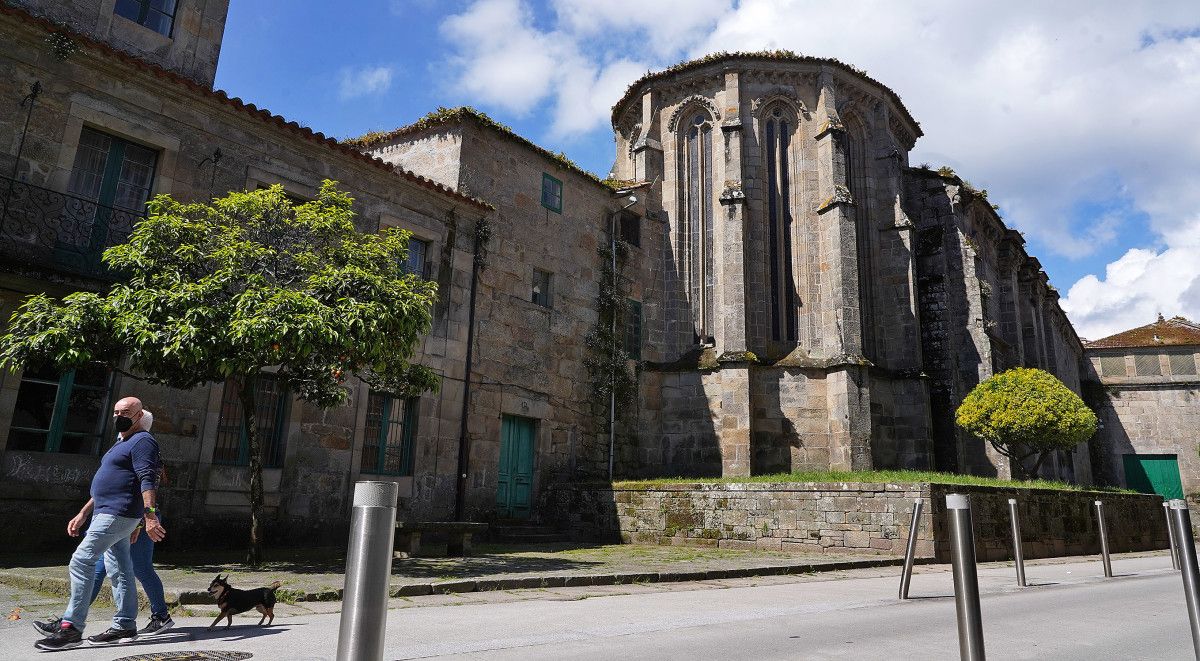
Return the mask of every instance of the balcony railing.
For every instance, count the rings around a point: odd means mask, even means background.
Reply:
[[[93,201],[0,176],[0,251],[7,262],[110,281],[116,277],[101,261],[102,252],[109,247],[126,241],[137,222],[143,218],[144,214],[101,205]]]

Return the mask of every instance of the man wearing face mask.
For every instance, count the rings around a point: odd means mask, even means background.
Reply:
[[[93,512],[90,523],[69,564],[71,595],[57,631],[36,643],[38,650],[59,650],[80,646],[92,595],[96,562],[105,562],[107,567],[116,571],[110,575],[117,609],[113,619],[113,626],[104,632],[87,638],[90,645],[104,645],[129,641],[137,636],[136,617],[138,606],[134,569],[130,553],[131,537],[144,518],[146,535],[154,542],[162,541],[166,533],[157,516],[156,488],[161,465],[158,444],[149,433],[139,428],[143,414],[141,400],[127,396],[115,404],[114,425],[120,439],[104,456],[91,485]],[[75,517],[68,525],[68,534],[78,535],[83,524],[82,517]]]

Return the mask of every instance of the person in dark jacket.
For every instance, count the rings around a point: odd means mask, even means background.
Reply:
[[[90,644],[103,645],[124,642],[137,637],[136,620],[138,604],[133,565],[130,553],[131,537],[144,520],[145,534],[157,543],[167,534],[157,516],[156,490],[161,462],[158,444],[148,432],[138,429],[143,414],[141,401],[135,397],[126,397],[115,403],[113,424],[121,439],[101,458],[101,464],[91,484],[93,514],[83,539],[72,556],[69,566],[71,595],[57,632],[36,642],[34,647],[44,650],[68,649],[80,645],[93,591],[95,566],[98,561],[104,561],[110,570],[117,610],[111,628],[87,639]],[[68,535],[79,536],[85,519],[77,516],[68,523]]]

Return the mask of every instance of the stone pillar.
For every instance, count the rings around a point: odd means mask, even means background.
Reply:
[[[831,364],[826,381],[827,396],[830,413],[830,468],[835,469],[867,470],[872,467],[870,403],[866,360],[862,355],[857,252],[857,238],[853,205],[847,182],[844,128],[837,112],[832,70],[823,67],[820,77],[820,94],[815,112],[817,124],[818,213],[819,266],[822,315],[819,326],[823,339],[820,352]]]

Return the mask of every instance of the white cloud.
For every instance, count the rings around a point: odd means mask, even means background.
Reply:
[[[1008,222],[1028,235],[1042,260],[1085,258],[1131,234],[1135,222],[1149,222],[1142,244],[1111,265],[1105,278],[1087,277],[1070,290],[1071,315],[1084,335],[1095,336],[1114,324],[1139,321],[1160,305],[1163,313],[1199,315],[1200,274],[1186,264],[1200,263],[1200,249],[1179,219],[1200,218],[1200,187],[1193,182],[1200,165],[1200,5],[1193,0],[1132,3],[1122,0],[1004,1],[969,3],[947,0],[907,3],[878,0],[849,3],[783,0],[550,0],[551,13],[534,17],[529,0],[477,0],[442,26],[456,51],[454,84],[469,100],[527,114],[546,105],[553,138],[607,130],[608,107],[639,74],[714,51],[779,48],[851,62],[899,93],[926,133],[912,154],[913,163],[949,164],[998,202]],[[1170,288],[1142,287],[1155,278],[1172,280]],[[1079,209],[1119,209],[1088,218]]]
[[[390,87],[394,71],[391,66],[363,66],[365,67],[343,69],[340,74],[339,97],[343,100],[386,92]]]
[[[1072,286],[1062,304],[1080,335],[1090,339],[1097,339],[1151,322],[1159,312],[1169,317],[1177,314],[1200,321],[1200,216],[1191,222],[1183,224],[1185,228],[1173,234],[1173,243],[1159,250],[1134,248],[1107,266],[1103,281],[1091,274],[1082,278]]]

